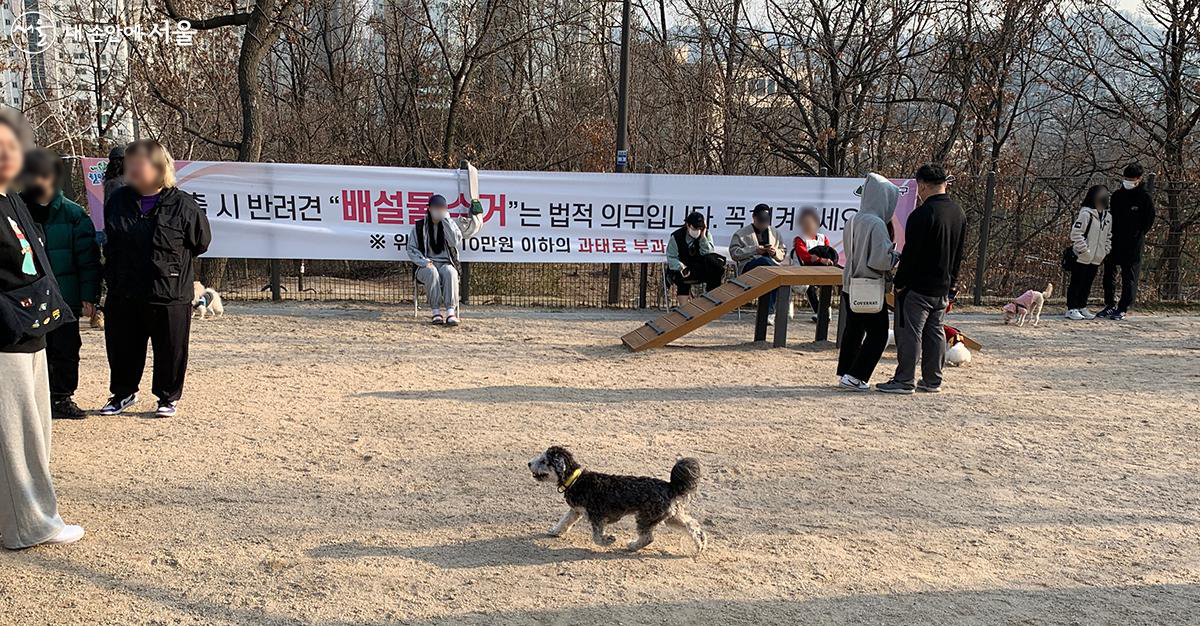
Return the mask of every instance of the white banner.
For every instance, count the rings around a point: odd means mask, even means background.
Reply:
[[[753,205],[762,202],[775,207],[773,219],[789,248],[798,232],[801,207],[818,208],[822,229],[840,251],[842,226],[857,210],[863,179],[495,171],[479,171],[479,189],[485,212],[483,231],[467,242],[460,258],[467,261],[640,263],[664,261],[666,240],[692,210],[706,214],[716,246],[723,251],[735,230],[748,223]],[[194,195],[208,214],[214,236],[208,257],[406,261],[405,247],[414,222],[423,217],[429,197],[437,192],[449,198],[453,215],[464,215],[470,203],[463,195],[466,173],[459,170],[264,163],[177,161],[178,187]],[[102,184],[106,160],[83,159],[89,206],[98,229],[103,227]],[[897,179],[903,192],[895,221],[898,241],[915,202],[915,184]]]

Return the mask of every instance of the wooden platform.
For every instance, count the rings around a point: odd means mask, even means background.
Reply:
[[[777,302],[784,303],[791,301],[792,287],[803,285],[820,286],[820,312],[816,332],[816,341],[828,339],[829,309],[833,286],[842,284],[842,268],[827,266],[765,266],[756,268],[699,297],[692,298],[682,307],[677,307],[622,337],[623,344],[630,350],[635,352],[662,346],[754,300],[759,300],[755,328],[754,341],[765,341],[767,332],[767,296],[773,291],[777,291]],[[785,346],[788,328],[788,316],[784,314],[776,316],[774,346]]]

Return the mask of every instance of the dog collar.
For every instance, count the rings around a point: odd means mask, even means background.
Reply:
[[[577,468],[564,482],[562,486],[559,488],[559,492],[562,493],[569,489],[578,478],[581,474],[582,470],[581,468]]]

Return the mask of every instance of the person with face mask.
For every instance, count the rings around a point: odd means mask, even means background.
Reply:
[[[155,418],[175,417],[186,377],[193,300],[194,258],[204,254],[211,242],[210,224],[192,195],[177,187],[174,161],[167,149],[156,140],[133,141],[125,150],[125,186],[115,190],[105,205],[105,280],[107,284],[105,339],[110,371],[110,399],[99,413],[106,416],[120,414],[136,402],[146,360],[147,342],[153,344],[153,376],[151,389],[158,401]]]
[[[1095,318],[1087,309],[1087,301],[1098,269],[1112,248],[1112,219],[1109,211],[1110,193],[1104,185],[1095,185],[1088,190],[1070,232],[1071,249],[1074,254],[1074,262],[1071,266],[1067,295],[1067,310],[1065,317],[1070,320],[1082,320]]]
[[[45,247],[62,296],[76,318],[94,316],[100,290],[100,252],[93,223],[83,208],[65,197],[61,189],[61,181],[65,173],[62,160],[56,153],[45,149],[36,149],[26,155],[23,174],[24,188],[21,196],[34,219],[43,229]],[[82,419],[87,415],[72,399],[78,386],[81,339],[78,321],[63,324],[46,335],[52,415],[56,419]]]
[[[778,232],[771,223],[772,208],[764,203],[759,203],[752,211],[751,222],[734,233],[729,246],[730,256],[737,262],[739,275],[755,268],[768,265],[775,266],[780,265],[786,257],[786,249]],[[772,291],[768,298],[769,315],[768,323],[773,325],[776,293]]]
[[[482,206],[478,200],[472,201],[469,215],[456,218],[450,216],[447,200],[444,196],[436,194],[429,199],[427,217],[417,221],[408,239],[407,254],[416,267],[415,279],[425,286],[432,314],[432,323],[456,326],[460,323],[456,314],[459,299],[460,251],[465,240],[477,234],[482,229]]]
[[[943,322],[946,309],[955,296],[966,237],[967,221],[965,213],[947,192],[947,175],[941,164],[931,163],[920,166],[915,175],[919,205],[906,220],[904,245],[894,280],[896,321],[897,367],[891,380],[876,385],[876,391],[898,394],[911,394],[915,391],[935,393],[940,391],[947,347]],[[921,364],[921,379],[916,381],[917,363]]]
[[[693,212],[686,217],[684,226],[674,231],[667,243],[668,278],[676,287],[679,306],[685,305],[689,301],[691,285],[704,283],[706,290],[716,289],[720,284],[724,276],[726,259],[716,252],[704,215],[699,212]]]
[[[1104,262],[1103,285],[1105,308],[1096,316],[1115,320],[1124,320],[1136,297],[1145,238],[1155,220],[1154,200],[1143,182],[1144,171],[1140,164],[1133,163],[1124,168],[1121,187],[1111,194],[1109,213],[1112,221],[1112,249]],[[1119,302],[1116,298],[1116,280],[1119,269],[1121,280],[1121,294]]]
[[[0,540],[5,548],[15,550],[42,544],[62,544],[76,542],[85,535],[81,526],[65,524],[57,509],[57,499],[49,466],[52,428],[48,371],[44,331],[34,328],[32,318],[41,327],[36,299],[47,305],[57,297],[57,287],[37,226],[19,195],[9,189],[23,168],[23,155],[31,142],[32,133],[24,119],[13,109],[0,108]],[[59,315],[69,319],[69,310]]]

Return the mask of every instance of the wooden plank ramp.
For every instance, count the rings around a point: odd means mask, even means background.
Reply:
[[[827,266],[765,266],[756,268],[729,281],[701,296],[691,298],[685,306],[672,308],[669,312],[622,336],[622,342],[629,350],[636,352],[665,345],[742,306],[769,294],[773,290],[785,288],[801,285],[829,286],[840,285],[842,281],[842,268]]]

